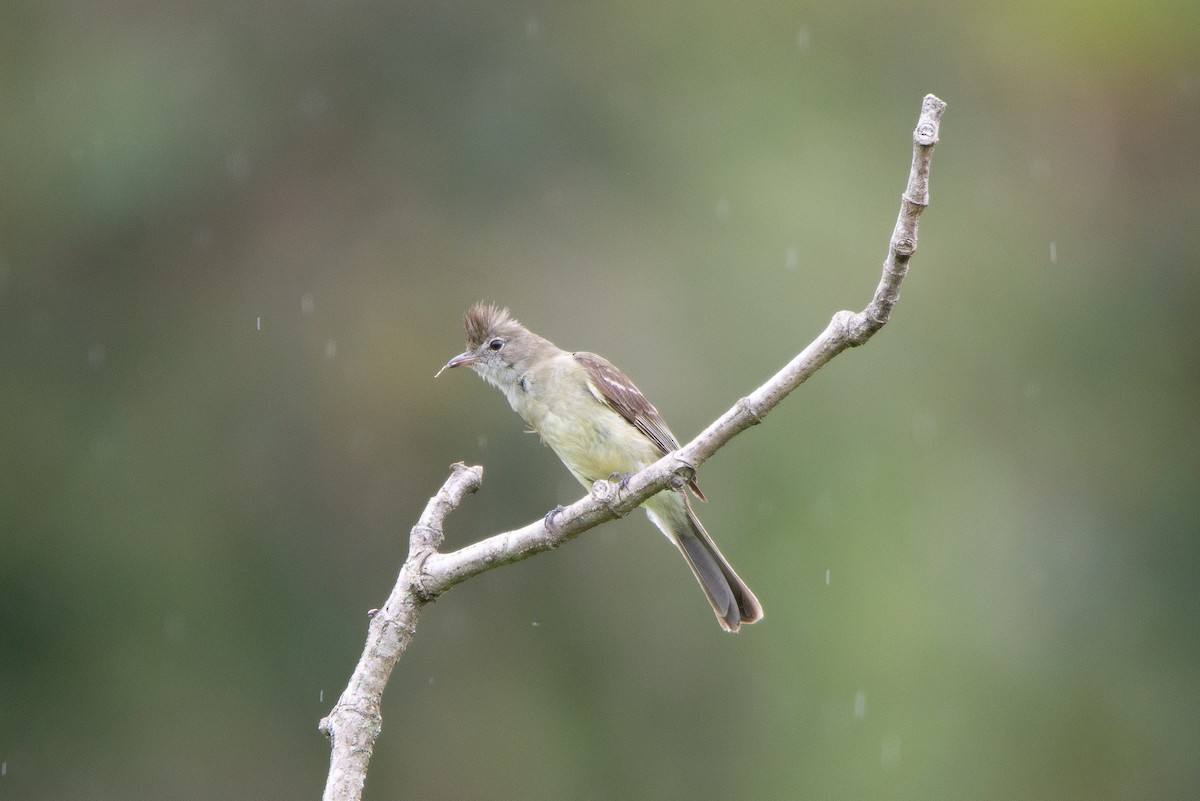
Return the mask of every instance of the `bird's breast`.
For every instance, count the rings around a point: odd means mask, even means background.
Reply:
[[[626,475],[636,472],[657,459],[660,454],[654,444],[619,414],[595,398],[582,384],[577,390],[561,387],[559,392],[551,393],[547,402],[530,403],[525,420],[586,488],[596,481],[609,478],[614,473]]]

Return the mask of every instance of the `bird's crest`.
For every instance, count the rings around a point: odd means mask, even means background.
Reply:
[[[510,336],[521,328],[519,322],[511,316],[507,308],[481,302],[470,307],[465,315],[464,326],[467,338],[468,349],[473,350],[489,339],[497,335]]]

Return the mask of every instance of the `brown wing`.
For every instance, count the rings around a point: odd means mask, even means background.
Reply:
[[[664,455],[679,448],[679,444],[660,414],[631,380],[610,362],[597,354],[586,352],[574,352],[573,356],[579,364],[585,368],[590,385],[605,403],[620,414],[653,442]],[[693,480],[689,486],[699,499],[707,500]]]

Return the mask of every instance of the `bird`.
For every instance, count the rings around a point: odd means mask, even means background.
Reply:
[[[608,360],[594,353],[565,351],[520,324],[507,308],[481,302],[470,306],[464,317],[467,350],[449,360],[434,377],[451,368],[467,366],[505,395],[513,409],[558,457],[577,480],[589,490],[597,480],[631,476],[680,446],[659,412],[629,378]],[[728,562],[696,516],[685,490],[663,490],[641,504],[652,522],[679,550],[704,592],[722,629],[736,633],[741,625],[761,621],[764,612],[757,598]],[[693,479],[687,487],[699,500],[707,500]]]

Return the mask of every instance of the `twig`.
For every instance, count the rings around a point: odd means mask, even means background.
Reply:
[[[466,495],[480,488],[483,468],[455,464],[445,484],[429,502],[410,535],[409,553],[385,607],[372,613],[365,649],[345,691],[319,727],[331,740],[331,764],[324,796],[325,801],[353,801],[360,800],[373,745],[381,730],[381,696],[393,668],[411,641],[422,606],[457,584],[477,574],[562,545],[588,529],[629,512],[659,490],[686,485],[698,467],[741,431],[760,422],[778,403],[838,353],[864,343],[887,322],[916,247],[918,219],[928,203],[928,183],[930,162],[945,104],[933,95],[925,96],[916,130],[911,170],[880,281],[870,304],[861,312],[839,311],[816,339],[768,381],[741,400],[686,445],[629,478],[623,485],[599,480],[588,496],[520,529],[498,534],[450,553],[440,553],[443,520]]]

